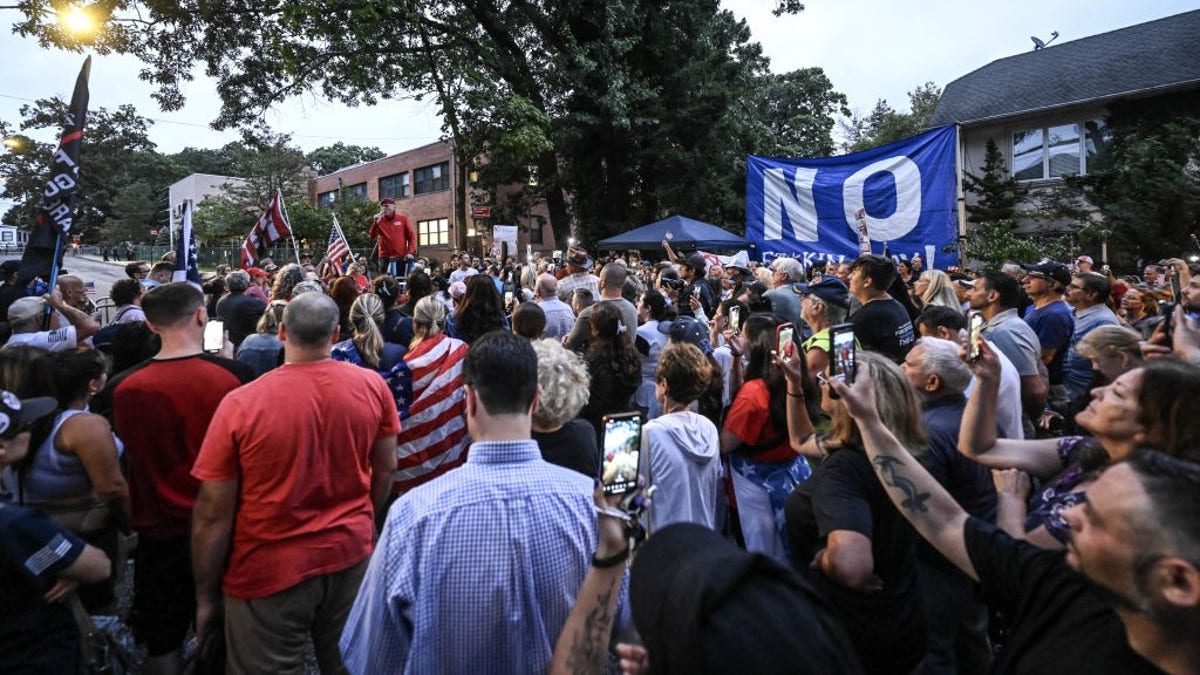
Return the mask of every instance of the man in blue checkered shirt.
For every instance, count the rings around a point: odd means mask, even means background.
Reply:
[[[588,568],[597,540],[592,481],[579,473],[544,462],[529,432],[538,397],[536,356],[528,341],[499,330],[474,341],[463,366],[468,428],[473,441],[465,465],[405,494],[392,507],[339,643],[344,661],[350,673],[546,673],[556,640]]]

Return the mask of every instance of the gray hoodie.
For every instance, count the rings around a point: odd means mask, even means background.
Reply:
[[[691,410],[661,416],[646,423],[643,434],[641,464],[649,482],[657,488],[653,496],[649,522],[652,531],[676,522],[688,522],[698,524],[715,530],[718,526],[718,500],[722,471],[719,455],[719,435],[714,423]]]

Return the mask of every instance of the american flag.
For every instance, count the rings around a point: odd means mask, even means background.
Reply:
[[[335,265],[340,269],[338,262],[344,257],[352,253],[347,243],[335,216],[334,216],[329,239],[325,255],[326,260]]]
[[[198,265],[198,257],[194,234],[192,215],[192,204],[190,200],[184,202],[184,207],[180,232],[175,251],[176,255],[175,265],[172,276],[172,282],[187,281],[197,287],[201,286]]]
[[[442,334],[434,338],[425,340],[404,356],[411,371],[413,398],[406,415],[401,414],[402,428],[397,441],[398,464],[392,493],[401,494],[463,464],[469,443],[465,414],[465,392],[461,379],[463,362],[468,346],[461,341]]]
[[[241,259],[243,268],[254,266],[258,261],[260,249],[273,243],[279,239],[291,235],[290,228],[283,210],[281,190],[276,190],[271,202],[245,239],[242,246]]]

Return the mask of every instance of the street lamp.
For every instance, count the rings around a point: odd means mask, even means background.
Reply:
[[[86,5],[72,4],[64,6],[56,12],[58,22],[64,30],[78,40],[84,41],[93,38],[100,32],[102,25],[111,15],[113,3],[101,1]]]

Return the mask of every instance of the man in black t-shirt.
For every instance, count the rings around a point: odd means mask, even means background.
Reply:
[[[917,337],[906,308],[888,294],[887,289],[893,282],[897,273],[895,265],[889,258],[875,255],[862,255],[850,267],[849,292],[862,303],[862,307],[850,315],[850,321],[854,324],[855,336],[862,348],[881,353],[898,363],[902,362]]]
[[[1062,513],[1072,529],[1067,552],[1042,550],[969,516],[900,444],[880,419],[869,374],[859,377],[851,388],[836,380],[832,384],[855,419],[873,467],[897,508],[931,544],[966,574],[979,582],[985,600],[1004,614],[1009,629],[1004,646],[993,665],[992,673],[1105,673],[1200,672],[1200,546],[1200,466],[1147,449],[1107,469],[1088,489],[1088,499]],[[996,358],[986,344],[981,347],[981,360]]]

